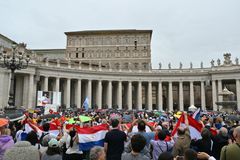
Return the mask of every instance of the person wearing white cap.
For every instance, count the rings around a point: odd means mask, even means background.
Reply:
[[[61,153],[60,155],[59,141],[58,141],[54,138],[52,138],[48,143],[48,147],[46,152],[44,152],[41,158],[41,160],[61,160],[62,158]]]

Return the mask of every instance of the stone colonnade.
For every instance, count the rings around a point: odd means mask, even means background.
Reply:
[[[163,86],[167,87],[167,106],[165,106],[167,110],[174,110],[173,105],[174,105],[173,96],[173,84],[178,87],[178,110],[184,110],[184,90],[183,83],[189,86],[189,95],[190,105],[194,105],[195,98],[194,96],[196,91],[194,90],[196,82],[200,87],[201,106],[203,110],[207,109],[206,102],[206,81],[140,81],[108,80],[83,79],[69,78],[57,77],[45,76],[41,76],[40,81],[40,89],[43,91],[51,91],[62,92],[62,104],[66,105],[67,108],[74,104],[79,108],[82,107],[83,102],[86,96],[89,100],[89,106],[93,107],[97,106],[98,109],[105,108],[112,108],[116,105],[118,109],[128,108],[126,109],[143,109],[143,98],[145,94],[145,109],[152,110],[153,108],[153,87],[156,86],[156,105],[158,110],[163,110]],[[28,100],[22,104],[29,107],[34,105],[34,96],[32,96],[36,91],[36,83],[32,74],[28,75],[25,75],[23,79],[23,98]],[[219,109],[215,103],[217,101],[222,101],[223,97],[218,95],[222,90],[222,80],[211,80],[212,100],[212,106],[214,111]],[[236,86],[236,90],[238,106],[240,106],[240,79],[235,80]],[[52,83],[50,88],[50,79]],[[142,93],[146,90],[146,94]],[[35,87],[28,87],[30,86],[35,86]],[[145,87],[145,90],[142,88]]]
[[[150,110],[154,109],[163,110],[169,110],[171,111],[175,109],[180,110],[186,109],[186,105],[185,101],[186,95],[185,96],[186,91],[184,87],[188,86],[189,98],[189,105],[196,105],[196,92],[195,88],[197,85],[200,89],[200,93],[198,93],[200,100],[198,100],[203,110],[211,108],[215,110],[221,109],[215,103],[223,100],[223,97],[219,94],[223,89],[225,79],[219,80],[217,79],[209,81],[205,80],[171,80],[153,80],[149,81],[145,80],[119,79],[111,79],[109,80],[101,78],[66,78],[66,76],[47,76],[42,74],[37,78],[35,73],[17,73],[16,78],[15,91],[16,97],[15,101],[17,106],[24,106],[29,108],[37,105],[36,99],[38,90],[47,91],[56,91],[62,93],[62,104],[66,106],[67,108],[74,105],[79,108],[81,108],[85,98],[88,97],[90,107],[97,107],[98,109],[105,108],[132,109],[146,109]],[[9,92],[10,80],[9,82],[10,77],[8,72],[1,72],[0,76],[0,108],[7,104],[7,97],[5,93]],[[238,108],[240,111],[240,79],[230,79],[236,87],[235,91]],[[212,105],[206,104],[208,97],[207,91],[210,87],[211,93],[210,97]],[[177,94],[173,94],[174,90],[177,86]],[[177,98],[177,107],[176,109],[175,102]]]

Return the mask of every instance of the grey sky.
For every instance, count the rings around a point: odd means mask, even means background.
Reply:
[[[167,64],[171,62],[173,67],[178,67],[180,61],[183,62],[183,68],[189,67],[190,62],[193,62],[193,67],[199,67],[202,60],[205,66],[209,66],[212,58],[216,60],[222,57],[223,53],[228,52],[232,53],[232,59],[240,56],[240,0],[41,0],[37,1],[31,0],[2,0],[0,3],[0,33],[18,42],[24,42],[28,44],[28,48],[36,49],[45,48],[65,48],[66,42],[66,38],[63,32],[72,31],[106,29],[153,29],[152,46],[152,59],[153,67],[157,69],[159,61],[163,63],[163,68],[167,68]]]

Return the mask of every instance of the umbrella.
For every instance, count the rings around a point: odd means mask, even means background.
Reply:
[[[155,115],[160,116],[161,116],[161,112],[155,112]]]
[[[111,120],[116,119],[120,120],[121,119],[121,115],[118,113],[112,113],[111,112],[110,117]]]
[[[178,118],[179,120],[180,116],[181,118],[182,112],[178,111],[175,115],[174,113],[174,117]]]
[[[80,115],[79,118],[81,122],[87,122],[92,120],[92,118],[87,116],[84,116]]]
[[[0,118],[0,127],[2,127],[8,124],[8,120],[4,118]]]
[[[130,115],[123,115],[123,121],[126,123],[128,123],[132,121],[132,116]]]
[[[72,118],[68,120],[69,125],[70,124],[74,124],[75,122],[74,118]]]
[[[42,119],[47,119],[56,118],[60,118],[62,116],[58,114],[47,114],[40,117]]]
[[[236,121],[240,121],[240,117],[236,115],[230,115],[226,118],[228,118],[228,120]]]

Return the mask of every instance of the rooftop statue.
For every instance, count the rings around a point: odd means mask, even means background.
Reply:
[[[190,67],[192,70],[193,66],[192,62],[190,62],[190,63]]]
[[[183,65],[182,62],[180,62],[179,69],[182,69]]]
[[[232,64],[231,57],[231,53],[225,53],[224,56],[224,65],[231,65]]]
[[[217,61],[217,65],[220,66],[221,64],[221,62],[219,58]]]
[[[200,67],[203,68],[203,62],[201,62]]]
[[[214,62],[216,62],[212,59],[211,63],[211,67],[214,67]]]
[[[239,60],[236,56],[235,60],[235,64],[238,65],[239,65]]]
[[[159,64],[159,69],[161,69],[162,68],[162,64],[160,62]]]
[[[171,69],[171,63],[169,63],[168,66],[169,69]]]

